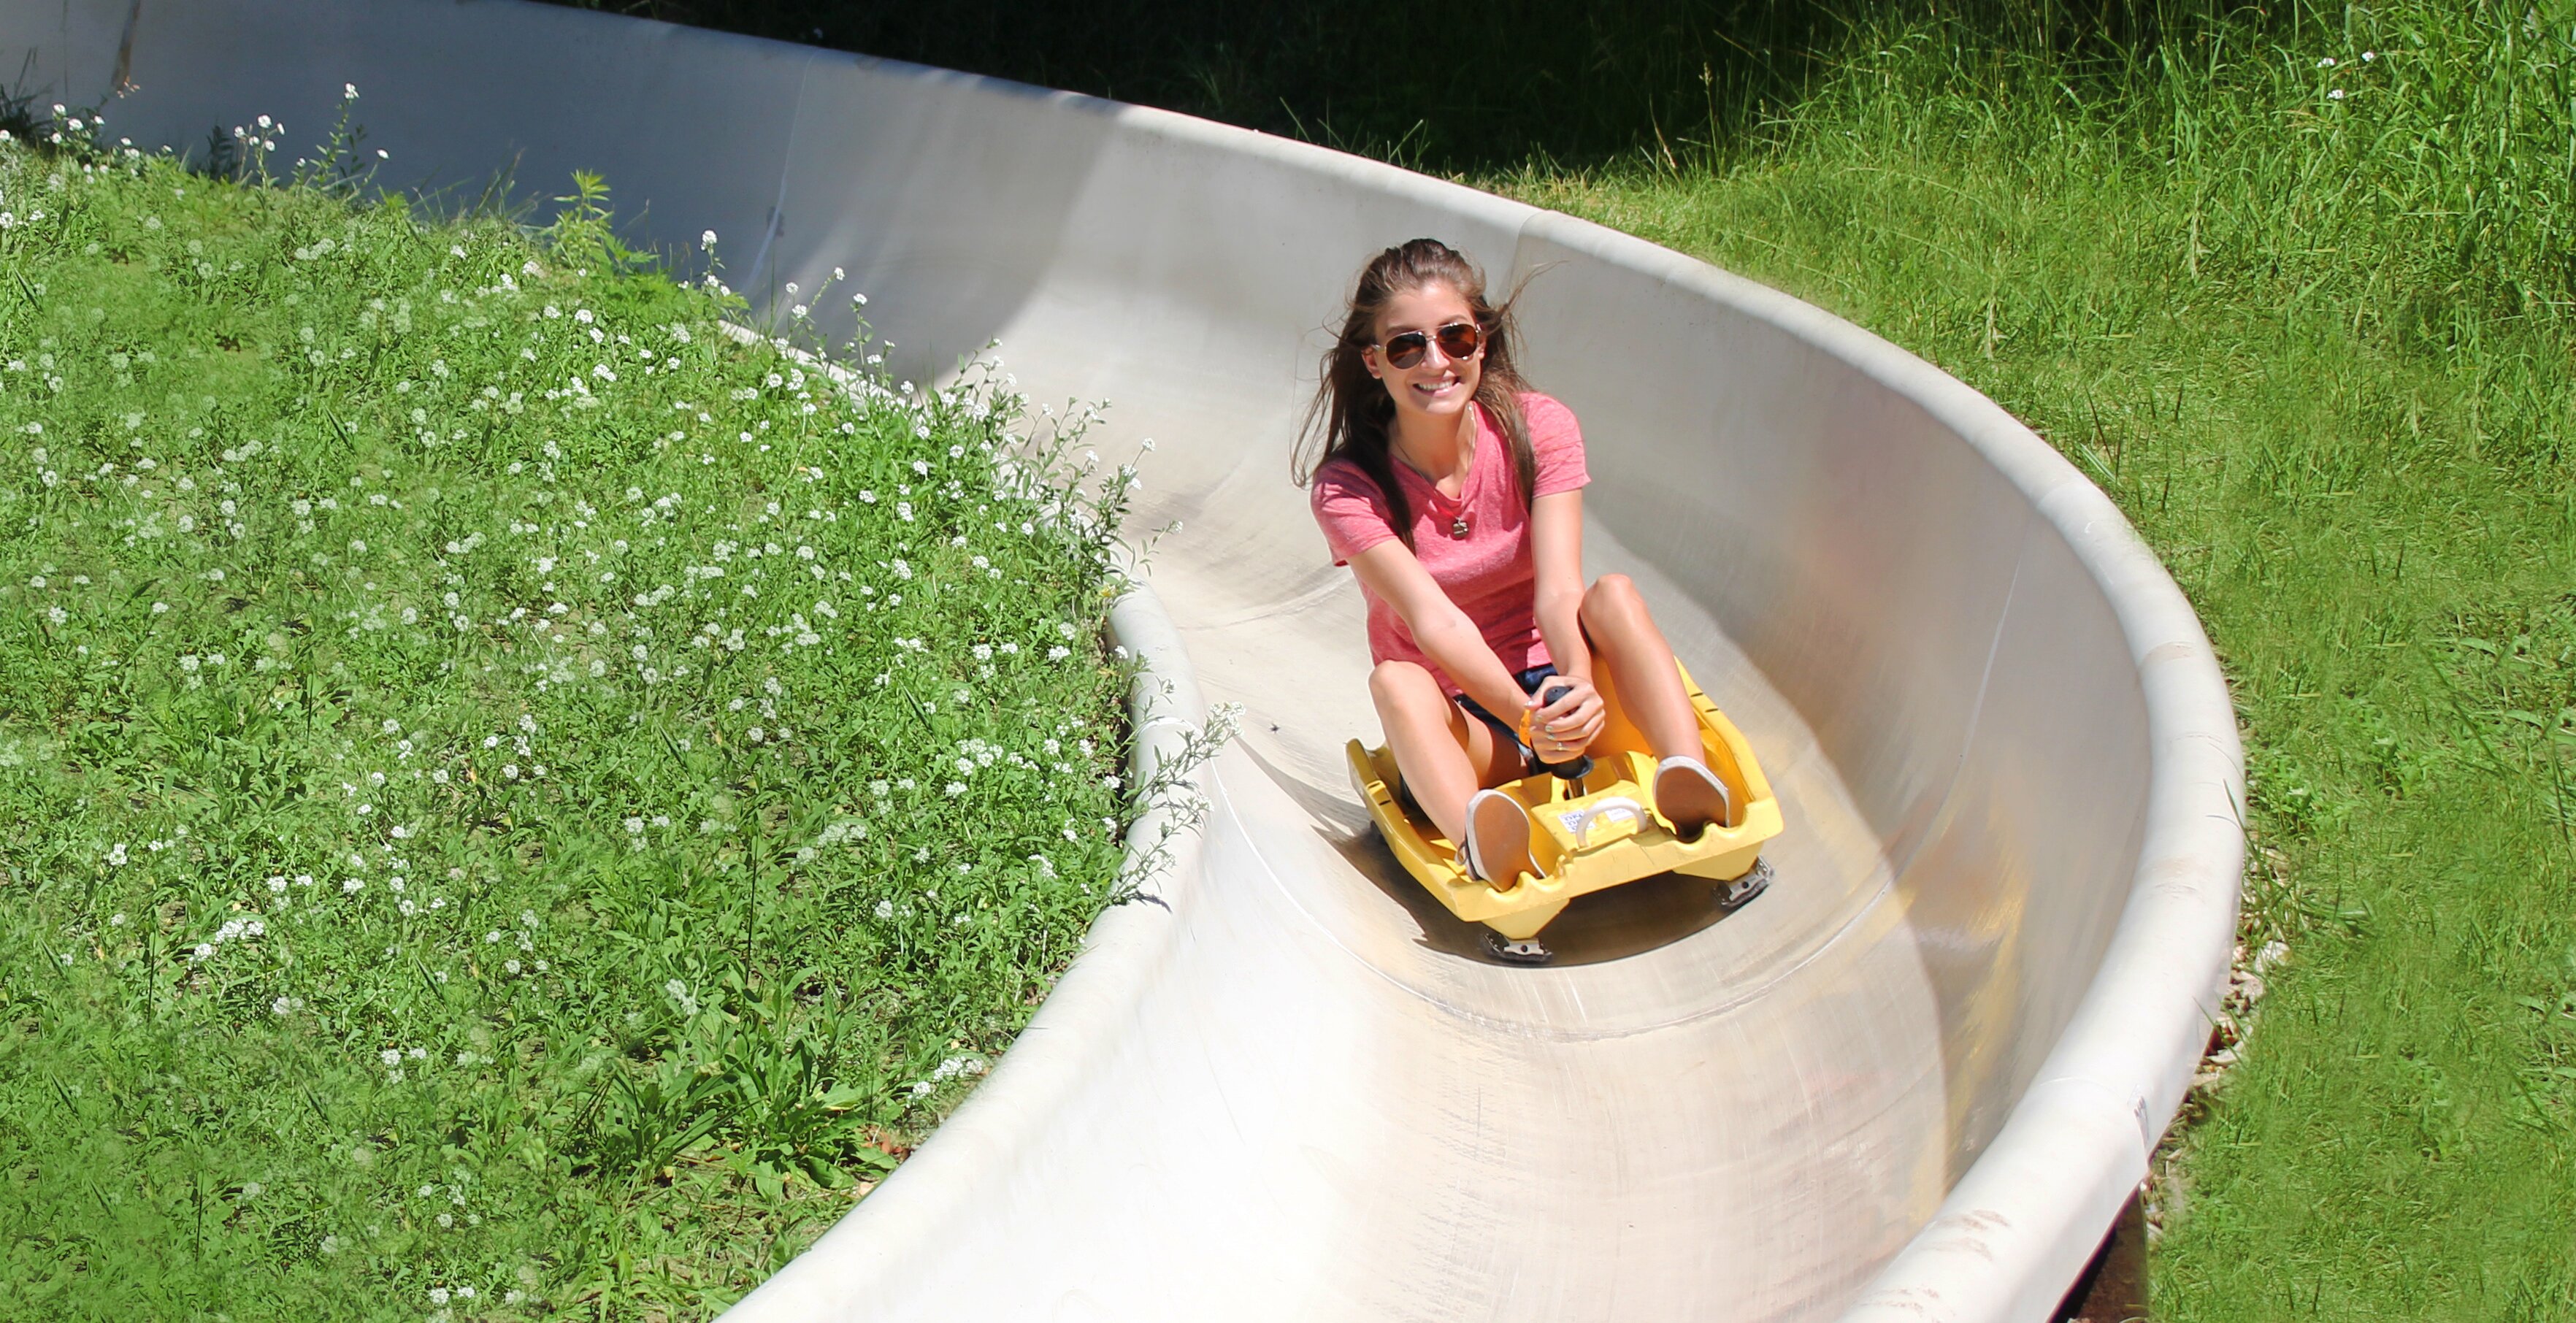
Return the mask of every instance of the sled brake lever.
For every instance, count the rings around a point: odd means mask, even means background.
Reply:
[[[1594,763],[1588,755],[1578,755],[1574,760],[1560,764],[1541,764],[1549,771],[1560,779],[1569,783],[1578,783],[1593,770]],[[1546,685],[1541,694],[1543,706],[1552,705],[1565,694],[1571,692],[1571,685],[1559,682]]]

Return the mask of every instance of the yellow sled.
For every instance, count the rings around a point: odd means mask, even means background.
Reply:
[[[1652,788],[1657,763],[1637,728],[1623,714],[1606,672],[1592,677],[1608,708],[1608,724],[1593,749],[1594,769],[1577,784],[1544,772],[1499,787],[1524,804],[1536,826],[1531,852],[1544,877],[1523,876],[1504,890],[1468,877],[1455,847],[1427,819],[1405,811],[1395,759],[1387,748],[1367,749],[1356,738],[1346,746],[1351,779],[1385,840],[1402,865],[1459,919],[1484,924],[1506,939],[1533,939],[1574,897],[1669,871],[1730,882],[1756,868],[1761,845],[1783,829],[1778,803],[1746,740],[1682,669],[1681,679],[1700,722],[1704,762],[1727,784],[1736,805],[1733,825],[1710,825],[1695,842],[1680,841],[1654,807]]]

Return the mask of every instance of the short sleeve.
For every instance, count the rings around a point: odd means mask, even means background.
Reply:
[[[1579,489],[1589,484],[1582,433],[1573,412],[1555,398],[1532,391],[1520,397],[1535,459],[1536,496],[1546,496]]]
[[[1312,480],[1310,495],[1311,507],[1336,565],[1345,565],[1353,557],[1397,537],[1383,493],[1375,482],[1348,462],[1334,461],[1320,467]]]

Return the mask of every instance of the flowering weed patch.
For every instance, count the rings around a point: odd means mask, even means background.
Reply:
[[[0,1315],[285,1317],[661,1317],[712,1313],[802,1246],[894,1161],[1004,1046],[1115,890],[1128,800],[1115,775],[1125,663],[1103,654],[1111,542],[1130,470],[1097,484],[1010,431],[1023,414],[998,381],[931,392],[888,381],[855,349],[846,372],[717,327],[741,303],[712,281],[676,286],[616,246],[595,184],[544,234],[491,219],[432,224],[397,200],[353,207],[323,169],[282,187],[226,182],[81,140],[48,154],[0,141],[0,820]],[[236,166],[264,175],[266,124]]]

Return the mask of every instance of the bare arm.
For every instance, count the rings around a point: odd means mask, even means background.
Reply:
[[[1538,628],[1558,671],[1565,676],[1590,680],[1592,658],[1577,618],[1585,590],[1581,546],[1581,493],[1579,489],[1537,498],[1532,515],[1533,551],[1535,574],[1535,611]]]
[[[1402,617],[1424,654],[1490,712],[1516,721],[1529,705],[1514,676],[1486,642],[1475,625],[1451,600],[1402,540],[1391,538],[1350,558],[1350,565],[1363,583]]]
[[[1538,497],[1533,508],[1534,606],[1537,626],[1559,673],[1577,682],[1575,691],[1546,708],[1547,728],[1577,749],[1587,747],[1606,722],[1606,712],[1591,681],[1593,659],[1578,617],[1586,588],[1582,559],[1581,493],[1579,489]]]

